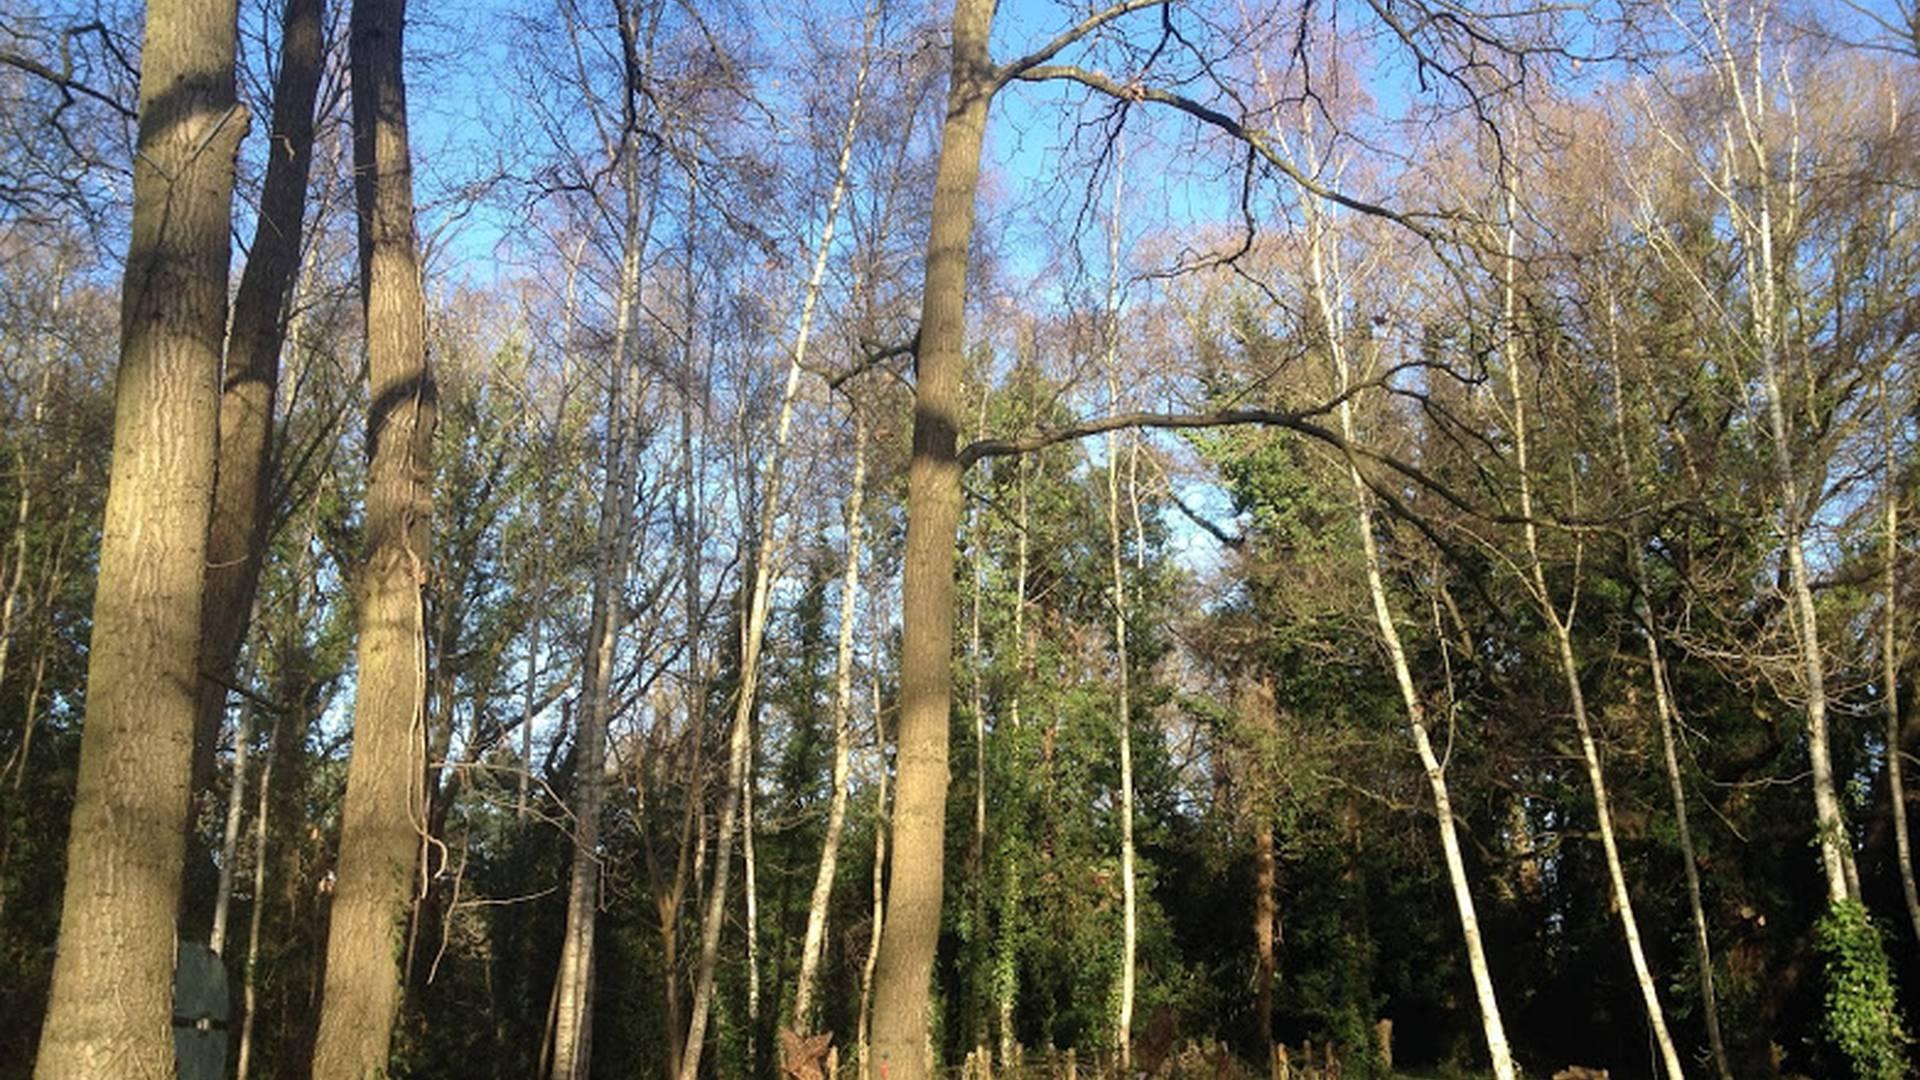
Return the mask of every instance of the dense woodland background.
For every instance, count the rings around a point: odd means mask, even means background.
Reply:
[[[484,5],[284,0],[0,4],[0,1077],[167,1076],[173,940],[212,943],[230,977],[229,1067],[243,1077],[816,1077],[830,1036],[840,1075],[919,1076],[931,1063],[975,1075],[1488,1075],[1592,1065],[1622,1076],[1902,1076],[1920,1001],[1920,924],[1900,767],[1914,765],[1916,439],[1920,439],[1920,11],[1901,2],[1710,0],[1558,7],[1403,0],[992,2],[505,0]]]

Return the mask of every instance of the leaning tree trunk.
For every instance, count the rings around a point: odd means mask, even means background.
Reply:
[[[866,460],[865,416],[856,402],[851,409],[855,422],[854,470],[846,506],[847,557],[841,591],[833,712],[835,748],[831,797],[821,856],[811,894],[790,1026],[797,1033],[809,1033],[812,1026],[812,997],[819,967],[824,956],[826,924],[847,801],[854,628],[860,585],[861,519]],[[838,211],[847,190],[853,150],[870,70],[871,44],[879,13],[878,0],[870,0],[865,13],[861,54],[822,233],[807,288],[797,353],[804,353],[812,312],[822,285]]]
[[[1571,637],[1572,605],[1563,618],[1550,593],[1541,556],[1534,510],[1525,394],[1519,369],[1516,270],[1516,233],[1513,222],[1516,201],[1510,186],[1504,200],[1508,218],[1503,245],[1502,313],[1503,352],[1512,402],[1510,421],[1519,489],[1518,493],[1528,570],[1528,586],[1540,614],[1550,627],[1592,797],[1611,895],[1649,1026],[1669,1080],[1680,1080],[1685,1074],[1667,1023],[1641,937],[1615,834],[1607,785],[1586,705]]]
[[[1425,708],[1412,679],[1410,667],[1387,597],[1375,535],[1370,491],[1351,456],[1347,464],[1374,618],[1406,711],[1409,730],[1433,798],[1442,849],[1467,954],[1492,1069],[1497,1080],[1513,1080],[1516,1073],[1485,954],[1485,950],[1456,829],[1444,767],[1432,747],[1426,722]],[[1338,382],[1340,434],[1349,445],[1353,442],[1355,427],[1349,390],[1352,382],[1342,339],[1342,324],[1325,278],[1321,245],[1323,226],[1317,213],[1309,222],[1308,257],[1316,306],[1326,332]]]
[[[1626,546],[1634,590],[1634,613],[1644,635],[1662,745],[1664,771],[1673,808],[1688,895],[1702,1011],[1716,1072],[1722,1080],[1733,1080],[1719,1019],[1711,943],[1704,907],[1698,862],[1690,824],[1686,794],[1678,755],[1676,712],[1668,683],[1658,628],[1653,616],[1651,591],[1642,541],[1636,528],[1629,531]],[[1611,295],[1607,312],[1609,361],[1612,381],[1616,449],[1627,491],[1638,492],[1638,472],[1627,440],[1625,382],[1622,371]]]
[[[248,120],[235,98],[236,3],[232,0],[154,0],[148,6],[142,63],[131,233],[123,287],[113,443],[88,660],[86,705],[58,943],[35,1076],[43,1080],[173,1075],[171,985],[190,781],[206,529],[214,482],[217,429],[217,383],[225,325],[234,156]]]
[[[357,581],[359,612],[354,742],[342,813],[341,836],[313,1073],[316,1080],[359,1080],[384,1073],[404,975],[400,965],[424,804],[425,657],[422,589],[430,563],[431,455],[437,396],[425,349],[425,311],[415,233],[402,55],[405,0],[353,0],[349,36],[359,257],[370,387],[365,561]]]
[[[787,452],[800,379],[807,361],[807,349],[831,245],[835,215],[846,190],[851,158],[851,139],[844,145],[825,223],[804,295],[794,350],[786,370],[774,441],[766,459],[750,600],[743,637],[739,681],[729,739],[728,787],[722,799],[712,883],[703,914],[701,946],[686,1040],[678,1068],[679,1080],[696,1080],[713,990],[714,975],[729,874],[731,846],[749,772],[751,752],[751,725],[758,688],[759,662],[765,638]]]
[[[995,9],[995,0],[957,0],[953,21],[953,62],[936,176],[925,269],[907,501],[908,526],[903,565],[901,695],[887,916],[874,978],[873,1052],[877,1074],[891,1080],[922,1080],[932,1068],[929,1034],[930,983],[940,928],[952,678],[954,545],[961,501],[961,471],[956,444],[961,408],[967,267],[983,138],[993,88],[988,36]]]
[[[192,779],[195,795],[211,791],[218,743],[235,662],[244,639],[264,557],[272,511],[273,418],[290,302],[299,273],[319,82],[326,61],[324,0],[287,0],[282,19],[280,70],[275,85],[267,167],[251,248],[234,300],[219,410],[219,456],[208,532],[203,606],[200,620],[202,678],[197,691]],[[190,884],[182,913],[182,936],[199,937],[218,900]],[[188,872],[201,877],[209,867],[190,827],[188,836],[195,853]]]

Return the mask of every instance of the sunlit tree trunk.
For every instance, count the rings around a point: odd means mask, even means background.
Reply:
[[[1776,170],[1780,168],[1779,149],[1771,145],[1767,133],[1768,94],[1774,93],[1765,53],[1769,40],[1764,9],[1747,9],[1752,27],[1734,28],[1732,5],[1722,2],[1701,4],[1712,40],[1709,59],[1732,108],[1732,120],[1723,124],[1719,174],[1708,178],[1722,197],[1730,225],[1741,238],[1749,322],[1744,341],[1758,367],[1766,414],[1761,418],[1771,446],[1792,629],[1805,698],[1810,773],[1815,812],[1816,838],[1829,902],[1860,898],[1859,882],[1852,847],[1833,772],[1823,651],[1805,552],[1809,500],[1801,480],[1781,369],[1786,331],[1782,293],[1788,276],[1775,255]],[[1786,210],[1793,212],[1799,177],[1789,177]],[[1798,154],[1789,158],[1788,167],[1799,168]]]
[[[863,498],[866,475],[866,427],[864,414],[854,405],[854,469],[846,505],[846,562],[842,580],[836,659],[833,710],[834,752],[831,795],[821,853],[810,900],[790,1025],[795,1032],[806,1033],[812,1031],[813,994],[825,948],[827,920],[847,808],[851,741],[850,723],[855,629],[860,591]]]
[[[1674,809],[1676,829],[1685,872],[1702,1009],[1715,1068],[1721,1080],[1733,1080],[1720,1023],[1715,982],[1715,970],[1684,783],[1678,754],[1676,710],[1668,683],[1659,630],[1652,613],[1650,585],[1642,541],[1636,529],[1627,536],[1628,561],[1635,589],[1634,612],[1645,639],[1662,747],[1664,771]],[[1621,368],[1614,309],[1609,295],[1607,312],[1609,361],[1612,380],[1616,449],[1630,498],[1638,491],[1637,468],[1627,440],[1625,382]]]
[[[848,797],[851,701],[855,627],[859,595],[867,432],[864,413],[856,402],[851,409],[854,420],[854,468],[846,504],[846,561],[842,582],[836,656],[833,711],[834,753],[831,794],[826,827],[810,900],[790,1024],[795,1033],[811,1032],[814,985],[824,956],[826,927]],[[817,294],[824,277],[832,229],[848,184],[854,144],[868,80],[872,39],[880,8],[879,0],[869,0],[865,16],[861,54],[821,243],[815,254],[815,269],[809,283],[810,299]]]
[[[998,1058],[1002,1069],[1017,1069],[1018,1048],[1014,1013],[1018,987],[1018,964],[1019,874],[1014,866],[1003,866],[1000,873],[999,924],[996,936],[993,986],[998,1032]],[[1008,692],[1009,723],[1017,730],[1022,724],[1021,706],[1027,660],[1025,617],[1029,571],[1029,516],[1027,484],[1028,459],[1024,455],[1018,458],[1016,480],[1016,553],[1012,624],[1015,663],[1012,685]]]
[[[650,227],[635,153],[629,145],[621,158],[623,217],[621,259],[615,306],[615,327],[606,398],[603,486],[597,530],[586,661],[574,752],[573,853],[569,875],[567,914],[557,974],[554,1035],[549,1080],[580,1080],[587,1075],[591,1049],[587,1038],[600,869],[599,826],[605,791],[607,733],[611,717],[611,687],[619,637],[624,621],[625,585],[630,559],[636,424],[638,367],[630,347],[639,300],[641,259]]]
[[[885,1080],[922,1080],[931,1069],[929,1031],[930,984],[940,926],[944,881],[943,857],[952,685],[954,547],[961,500],[961,473],[956,443],[961,421],[968,252],[973,231],[976,189],[993,76],[987,43],[996,0],[957,0],[952,22],[952,67],[935,182],[923,291],[907,502],[908,525],[903,567],[901,689],[896,788],[892,819],[894,855],[889,879],[887,916],[874,978],[873,1055]]]
[[[234,759],[225,817],[211,930],[208,936],[208,945],[213,952],[224,955],[234,880],[235,864],[241,832],[246,789],[245,785],[255,705],[250,701],[242,705],[235,733]]]
[[[888,817],[888,794],[887,740],[881,705],[879,665],[877,655],[870,681],[870,705],[874,727],[876,770],[874,802],[874,838],[872,855],[870,930],[868,947],[862,969],[859,1007],[856,1025],[859,1080],[873,1080],[871,1029],[873,982],[883,935],[885,907],[884,872],[887,856]]]
[[[1920,941],[1920,889],[1916,885],[1906,799],[1899,713],[1899,658],[1897,636],[1899,540],[1899,481],[1896,458],[1895,419],[1883,377],[1881,395],[1883,458],[1883,606],[1880,641],[1890,804],[1895,830],[1898,867],[1906,907],[1916,939]]]
[[[729,741],[728,787],[723,797],[717,835],[714,873],[702,920],[702,940],[686,1040],[678,1067],[679,1080],[695,1080],[702,1051],[724,911],[732,841],[749,767],[752,719],[758,687],[760,657],[765,636],[787,454],[796,397],[805,365],[813,322],[831,251],[836,217],[847,190],[859,94],[865,89],[865,53],[856,84],[856,99],[803,298],[794,348],[786,371],[774,439],[763,466],[763,488],[753,566],[752,591],[743,632],[740,677]]]
[[[346,789],[313,1075],[318,1080],[360,1080],[384,1072],[405,977],[400,965],[424,812],[425,638],[422,591],[431,561],[432,440],[438,402],[425,348],[424,301],[414,221],[403,62],[404,0],[354,0],[350,20],[350,56],[361,285],[366,328],[370,390],[365,562],[357,581],[359,625],[353,748]]]
[[[282,11],[279,73],[275,85],[266,171],[251,246],[233,302],[219,409],[219,454],[208,535],[201,631],[201,669],[209,675],[197,687],[193,781],[195,795],[211,790],[230,681],[247,631],[273,514],[273,425],[282,350],[301,266],[308,184],[315,136],[315,105],[326,56],[324,0],[289,0]],[[183,909],[183,936],[199,936],[206,928],[218,896],[190,885]],[[189,875],[204,876],[205,853],[196,842]]]
[[[266,905],[265,892],[273,765],[282,734],[283,719],[277,718],[271,728],[260,775],[253,828],[254,858],[252,870],[252,901],[250,907],[247,949],[242,968],[242,1022],[238,1040],[235,1080],[249,1080],[258,1005],[261,933]]]
[[[1410,733],[1433,798],[1442,851],[1462,933],[1492,1069],[1497,1080],[1513,1080],[1516,1073],[1486,958],[1483,940],[1458,839],[1444,767],[1432,747],[1426,722],[1425,706],[1413,682],[1407,657],[1389,604],[1374,530],[1372,494],[1352,459],[1347,466],[1375,622],[1405,707]],[[1338,410],[1342,437],[1352,443],[1355,429],[1351,399],[1347,395],[1352,379],[1344,345],[1342,324],[1325,269],[1323,211],[1309,197],[1308,254],[1314,300],[1336,370],[1340,400]]]
[[[1137,925],[1133,810],[1134,782],[1131,747],[1131,711],[1127,627],[1128,614],[1121,525],[1120,446],[1117,431],[1106,434],[1106,506],[1115,661],[1115,722],[1120,768],[1119,814],[1121,839],[1122,949],[1114,1040],[1122,1072],[1129,1070],[1131,1057],[1131,1027],[1134,1008]],[[1109,412],[1119,414],[1119,265],[1124,144],[1115,144],[1113,203],[1108,242],[1106,375]]]
[[[1537,608],[1552,630],[1561,673],[1591,794],[1608,875],[1610,891],[1651,1033],[1668,1078],[1679,1080],[1684,1074],[1643,945],[1614,830],[1608,789],[1587,709],[1571,635],[1572,605],[1563,617],[1550,593],[1541,556],[1535,519],[1525,391],[1520,370],[1520,327],[1517,315],[1517,264],[1514,216],[1517,202],[1510,187],[1504,199],[1508,222],[1504,232],[1502,272],[1502,347],[1511,398],[1510,428],[1514,449],[1529,585]]]
[[[141,69],[131,231],[123,284],[112,454],[89,648],[84,727],[69,836],[60,929],[35,1075],[40,1080],[174,1075],[171,986],[191,770],[206,530],[214,483],[221,346],[226,327],[231,200],[236,149],[248,122],[235,97],[236,6],[233,0],[156,0],[148,5]]]

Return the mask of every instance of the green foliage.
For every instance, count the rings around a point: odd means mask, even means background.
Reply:
[[[1901,1021],[1894,982],[1881,936],[1861,902],[1849,899],[1832,905],[1816,926],[1816,944],[1824,965],[1824,1008],[1821,1029],[1826,1039],[1848,1060],[1855,1080],[1893,1080],[1906,1075],[1908,1036]]]

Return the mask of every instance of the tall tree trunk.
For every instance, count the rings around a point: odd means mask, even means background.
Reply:
[[[171,983],[191,774],[202,582],[217,440],[217,380],[226,321],[231,201],[236,149],[248,122],[234,95],[235,0],[154,0],[148,6],[142,61],[131,233],[123,286],[113,443],[88,660],[86,707],[58,943],[35,1075],[41,1080],[173,1075]]]
[[[1245,805],[1254,839],[1254,871],[1252,917],[1255,968],[1256,1022],[1263,1049],[1263,1061],[1271,1061],[1275,1044],[1272,1023],[1274,992],[1277,970],[1275,929],[1277,924],[1275,836],[1272,805],[1263,782],[1255,781]],[[1271,682],[1264,680],[1241,691],[1240,722],[1264,742],[1277,736],[1276,704]],[[1257,769],[1260,764],[1257,758],[1251,764]]]
[[[211,791],[229,684],[246,634],[273,516],[271,503],[274,411],[290,304],[300,272],[318,87],[326,59],[324,0],[287,0],[282,15],[279,73],[275,85],[266,172],[252,242],[234,301],[219,408],[219,455],[208,532],[201,633],[201,669],[210,676],[197,684],[192,788],[196,795]],[[182,936],[199,937],[209,922],[218,898],[191,882],[210,868],[190,826],[189,888],[182,909]]]
[[[846,505],[847,556],[842,582],[835,671],[835,693],[833,705],[834,754],[831,797],[821,855],[811,893],[790,1025],[797,1034],[812,1031],[813,994],[825,948],[827,921],[847,807],[851,742],[850,724],[855,625],[860,591],[859,561],[862,549],[862,518],[866,463],[866,428],[864,412],[854,405],[854,470]]]
[[[365,563],[360,572],[354,743],[346,789],[314,1066],[315,1080],[359,1080],[385,1072],[404,976],[400,963],[425,803],[423,763],[426,677],[422,591],[431,559],[432,440],[437,408],[436,391],[426,352],[424,299],[415,232],[403,64],[404,0],[353,0],[349,26],[355,173],[361,287],[366,326],[370,391]]]
[[[1764,423],[1771,446],[1782,545],[1787,574],[1789,614],[1806,702],[1809,762],[1815,817],[1815,837],[1830,903],[1860,896],[1851,839],[1833,775],[1823,654],[1804,550],[1804,534],[1811,507],[1803,490],[1781,370],[1786,333],[1782,294],[1788,283],[1774,253],[1777,148],[1770,146],[1765,131],[1767,105],[1752,94],[1779,88],[1766,86],[1764,51],[1768,39],[1763,26],[1752,27],[1750,59],[1735,54],[1728,9],[1724,6],[1703,8],[1713,31],[1712,62],[1720,84],[1730,95],[1735,123],[1723,128],[1722,176],[1712,177],[1723,197],[1729,220],[1743,239],[1743,265],[1750,323],[1747,344],[1757,363],[1764,397]],[[1790,177],[1787,199],[1796,197],[1799,177]],[[1816,482],[1806,489],[1817,494],[1821,485]]]
[[[763,1071],[760,1058],[760,1030],[761,999],[756,851],[754,841],[756,822],[754,799],[754,754],[750,748],[747,768],[742,787],[742,810],[743,882],[745,917],[747,992],[746,1058],[749,1069],[757,1073]]]
[[[1014,924],[1019,918],[1019,876],[1011,865],[1000,866],[999,923],[995,937],[994,992],[998,1033],[998,1056],[1002,1069],[1017,1069],[1018,1046],[1014,1012],[1018,986],[1018,935]],[[1017,729],[1022,723],[1021,705],[1027,660],[1024,613],[1027,601],[1029,557],[1027,477],[1028,459],[1022,454],[1016,468],[1016,552],[1014,606],[1011,619],[1015,664],[1012,686],[1008,690],[1008,714],[1011,725]]]
[[[965,945],[966,1007],[972,1035],[971,1054],[985,1056],[988,1024],[984,981],[989,971],[986,962],[986,884],[984,871],[988,818],[987,791],[988,772],[983,669],[985,665],[982,632],[982,611],[986,587],[983,508],[971,507],[967,510],[971,580],[967,653],[969,701],[974,755],[973,813],[966,856],[964,887],[968,902],[970,927]],[[984,437],[990,389],[982,385],[974,425],[974,438]]]
[[[813,321],[831,252],[837,215],[848,186],[854,140],[869,66],[864,46],[853,99],[826,213],[803,298],[794,349],[786,371],[774,442],[764,465],[764,485],[753,569],[753,587],[743,636],[740,680],[730,738],[729,787],[722,801],[713,880],[702,923],[702,947],[686,1041],[678,1071],[681,1080],[694,1080],[702,1051],[725,898],[732,834],[750,763],[752,718],[758,689],[759,661],[765,636],[787,451],[799,384],[806,362]],[[870,5],[865,40],[871,40],[876,8]]]
[[[846,191],[851,153],[849,140],[843,150],[823,230],[805,292],[794,350],[786,371],[774,440],[764,465],[764,489],[759,512],[751,597],[743,630],[740,681],[730,733],[728,787],[723,797],[716,841],[714,874],[702,921],[702,947],[691,1006],[687,1037],[678,1068],[679,1080],[695,1080],[704,1041],[729,873],[731,846],[750,764],[752,719],[757,696],[760,657],[766,631],[787,451],[800,379],[806,363],[809,337],[831,247],[835,216]],[[860,86],[864,86],[864,63]]]
[[[943,860],[952,684],[954,544],[961,500],[961,470],[957,455],[964,360],[967,267],[983,138],[994,83],[987,43],[996,0],[957,0],[953,20],[953,60],[935,182],[922,303],[907,504],[908,525],[903,567],[901,697],[888,911],[874,978],[873,1052],[884,1080],[922,1080],[930,1071],[929,990],[940,927],[944,880]]]
[[[1911,837],[1907,813],[1899,713],[1899,659],[1897,639],[1899,536],[1898,504],[1899,492],[1894,429],[1896,425],[1883,375],[1881,390],[1881,406],[1883,429],[1883,612],[1881,630],[1881,656],[1890,806],[1895,828],[1897,862],[1905,903],[1916,939],[1920,941],[1920,887],[1916,886]]]
[[[252,724],[256,706],[250,700],[242,706],[235,734],[234,760],[225,816],[217,887],[208,946],[214,953],[224,955],[238,849],[246,792],[245,782],[252,732]]]
[[[1665,1018],[1656,983],[1644,949],[1613,826],[1608,789],[1587,709],[1571,637],[1572,604],[1563,618],[1550,593],[1541,556],[1534,514],[1525,392],[1520,372],[1519,325],[1517,314],[1515,196],[1510,186],[1505,197],[1507,224],[1504,232],[1502,272],[1502,346],[1512,401],[1511,422],[1530,590],[1538,610],[1553,632],[1559,664],[1594,805],[1612,899],[1651,1033],[1669,1080],[1681,1080],[1685,1073]]]
[[[598,523],[581,716],[575,735],[573,837],[566,920],[556,980],[554,1041],[550,1061],[549,1080],[581,1080],[586,1076],[591,1050],[587,1040],[600,866],[598,833],[605,791],[605,768],[613,670],[626,601],[624,597],[630,557],[636,427],[638,366],[630,352],[639,301],[641,261],[651,223],[643,202],[636,154],[628,145],[620,164],[624,202],[622,252],[616,299],[615,329],[606,398],[606,423],[610,434],[604,445],[603,486]]]
[[[0,686],[5,686],[20,599],[24,592],[25,573],[28,562],[28,534],[33,515],[34,475],[28,459],[26,439],[15,448],[18,485],[11,542],[11,560],[5,575],[6,587],[0,598]],[[37,387],[30,410],[32,430],[38,432],[44,423],[45,409],[56,359],[50,339],[45,345]],[[52,316],[57,319],[62,303],[65,281],[64,259],[55,272]],[[5,776],[16,759],[10,758],[0,768],[0,776]],[[31,717],[24,723],[24,730],[31,732]]]
[[[271,727],[259,781],[253,832],[254,856],[247,950],[242,968],[242,1023],[238,1041],[235,1080],[248,1080],[258,1008],[258,992],[260,960],[260,941],[265,909],[265,891],[273,765],[282,736],[283,719],[277,717]]]
[[[863,963],[856,1031],[859,1080],[873,1080],[871,1026],[874,977],[883,937],[885,912],[884,869],[887,860],[888,808],[887,742],[881,705],[880,666],[876,655],[870,682],[871,708],[875,734],[876,772],[874,803],[874,836],[872,860],[870,930],[867,954]]]
[[[1645,638],[1663,754],[1663,766],[1673,807],[1687,887],[1702,1010],[1716,1072],[1721,1080],[1733,1080],[1719,1019],[1714,964],[1677,743],[1676,709],[1668,683],[1659,630],[1652,613],[1651,586],[1646,568],[1643,542],[1636,528],[1627,536],[1628,561],[1635,589],[1634,612]],[[1607,312],[1609,361],[1612,378],[1616,448],[1628,492],[1638,492],[1637,468],[1627,440],[1625,382],[1621,367],[1613,303],[1609,294]]]
[[[1120,818],[1122,899],[1122,956],[1114,1038],[1122,1073],[1130,1071],[1132,1014],[1134,1010],[1137,925],[1133,812],[1134,783],[1131,748],[1131,711],[1127,627],[1128,616],[1121,524],[1118,433],[1109,431],[1106,437],[1106,504],[1116,681],[1115,723],[1119,755],[1121,789],[1118,808]],[[1123,173],[1124,143],[1115,142],[1113,202],[1108,247],[1106,374],[1109,413],[1119,414],[1119,280],[1121,180]]]
[[[1407,657],[1387,597],[1375,535],[1370,490],[1351,457],[1347,469],[1355,501],[1356,517],[1374,618],[1405,708],[1410,733],[1433,799],[1444,860],[1457,912],[1495,1080],[1515,1080],[1515,1069],[1486,959],[1483,941],[1456,830],[1444,767],[1432,747],[1423,703],[1413,681]],[[1329,340],[1329,353],[1334,361],[1341,399],[1338,410],[1342,437],[1352,443],[1355,429],[1351,399],[1347,395],[1351,382],[1338,315],[1326,283],[1321,246],[1323,229],[1317,213],[1309,224],[1308,251],[1316,304]]]

